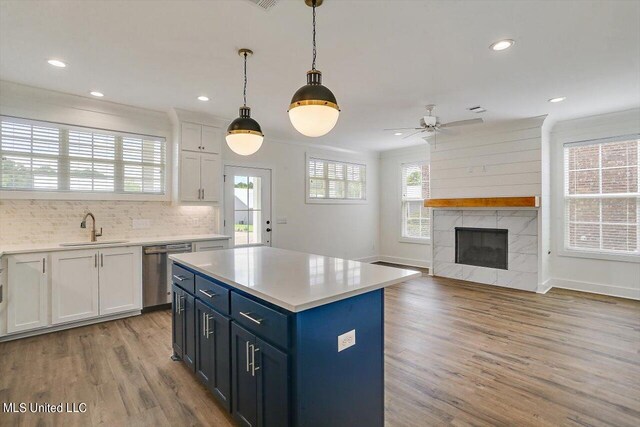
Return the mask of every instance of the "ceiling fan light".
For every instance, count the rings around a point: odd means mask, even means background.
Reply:
[[[239,117],[232,121],[227,130],[226,141],[230,149],[237,154],[245,156],[253,154],[259,150],[263,142],[264,136],[258,122],[250,117],[250,107],[242,106],[239,111]]]
[[[313,137],[323,136],[332,130],[336,126],[340,111],[334,94],[326,87],[322,83],[322,75],[320,71],[316,70],[312,70],[307,73],[307,84],[298,89],[293,96],[288,110],[290,121],[296,130],[306,136]]]

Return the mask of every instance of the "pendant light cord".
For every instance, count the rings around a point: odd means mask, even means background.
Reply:
[[[244,79],[243,98],[245,108],[247,104],[247,99],[246,95],[247,89],[247,57],[248,55],[246,51],[244,54]]]
[[[313,0],[312,6],[313,12],[313,33],[312,31],[313,39],[313,53],[312,66],[312,70],[316,70],[316,0]]]

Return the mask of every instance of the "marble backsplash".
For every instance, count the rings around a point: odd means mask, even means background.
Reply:
[[[97,228],[103,227],[103,239],[108,240],[112,239],[217,233],[220,213],[219,208],[210,206],[176,206],[168,202],[112,201],[71,201],[49,200],[0,200],[0,246],[88,240],[89,230],[80,228],[80,223],[85,213],[90,211],[96,216]],[[148,228],[134,228],[134,220],[148,220]],[[86,226],[90,227],[91,219]]]

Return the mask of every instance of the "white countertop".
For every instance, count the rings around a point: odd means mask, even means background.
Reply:
[[[192,269],[292,312],[297,312],[355,296],[421,276],[420,272],[365,263],[354,261],[268,247],[248,247],[205,252],[170,255],[171,259]]]
[[[120,239],[104,237],[98,239],[95,244],[78,246],[60,246],[60,242],[29,244],[4,246],[0,247],[0,256],[11,254],[41,252],[70,250],[89,249],[108,247],[138,246],[158,244],[215,240],[229,240],[230,236],[215,234],[200,234],[198,235],[184,235],[170,236],[148,237],[124,238]],[[123,240],[123,242],[115,243],[101,243],[99,239],[106,240]]]

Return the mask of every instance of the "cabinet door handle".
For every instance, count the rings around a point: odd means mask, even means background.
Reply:
[[[263,319],[257,319],[251,316],[250,317],[251,312],[243,313],[245,312],[239,312],[239,314],[253,322],[259,325],[261,324]]]
[[[94,254],[94,267],[97,268],[97,254]]]
[[[203,336],[207,337],[207,333],[206,326],[207,325],[206,320],[206,313],[203,312],[202,322]]]
[[[218,295],[214,293],[210,293],[204,290],[200,289],[199,292],[203,294],[209,298],[213,298],[214,297]]]
[[[187,279],[186,276],[178,275],[180,276],[176,275],[173,275],[173,278],[181,282]]]
[[[41,259],[43,260],[43,266],[42,273],[45,274],[46,270],[46,258]]]
[[[205,197],[205,190],[203,187],[202,192],[202,198],[204,201]]]
[[[0,303],[4,302],[3,301],[3,285],[0,285]]]
[[[101,268],[102,267],[104,266],[104,262],[103,262],[104,260],[102,252],[100,255]]]
[[[246,352],[246,372],[249,372],[250,365],[249,362],[249,342],[247,341],[245,342]]]
[[[255,359],[256,351],[257,353],[260,349],[255,347],[252,343],[250,346],[252,350],[251,353],[251,375],[255,377],[255,371],[259,370],[261,368],[256,366]]]

